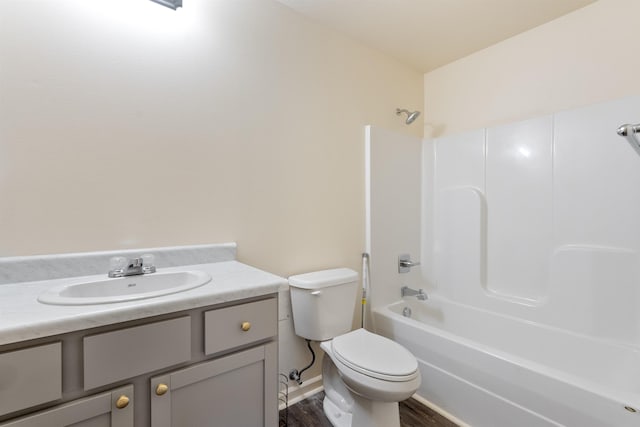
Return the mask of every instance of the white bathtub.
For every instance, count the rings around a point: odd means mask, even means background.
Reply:
[[[375,330],[405,346],[418,358],[423,380],[418,395],[474,427],[518,427],[541,426],[611,427],[640,426],[640,348],[592,338],[455,303],[433,295],[426,301],[407,299],[374,311]],[[412,310],[411,319],[402,315],[405,306]]]

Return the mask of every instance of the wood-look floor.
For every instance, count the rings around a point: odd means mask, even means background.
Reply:
[[[333,427],[323,413],[322,402],[325,393],[321,392],[313,396],[290,407],[288,411],[288,423],[285,423],[285,411],[281,411],[280,416],[280,427]],[[400,420],[401,427],[459,427],[455,424],[437,413],[413,399],[409,399],[399,404]]]

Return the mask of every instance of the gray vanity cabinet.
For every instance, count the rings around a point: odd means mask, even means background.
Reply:
[[[195,308],[183,311],[56,336],[26,345],[0,347],[0,427],[135,427],[189,427],[278,427],[277,314],[278,304],[276,294],[251,299]],[[137,394],[135,408],[133,391]]]
[[[151,427],[277,427],[277,404],[273,391],[277,387],[276,378],[273,374],[276,369],[277,352],[275,341],[257,347],[152,378],[150,383],[151,407]]]
[[[1,427],[134,427],[133,392],[133,386],[130,385],[89,397],[70,402],[53,408],[6,423],[0,423]]]

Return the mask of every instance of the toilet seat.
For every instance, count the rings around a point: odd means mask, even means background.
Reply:
[[[331,343],[333,356],[343,365],[361,374],[380,380],[394,382],[404,382],[411,381],[417,378],[419,374],[417,361],[409,351],[397,343],[387,338],[372,333],[364,329],[359,329],[334,338]]]

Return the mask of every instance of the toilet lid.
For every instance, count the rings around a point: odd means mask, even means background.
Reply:
[[[348,367],[366,375],[391,381],[409,381],[417,376],[418,365],[414,356],[406,349],[394,341],[367,331],[363,329],[359,329],[337,337],[332,340],[333,355]]]

